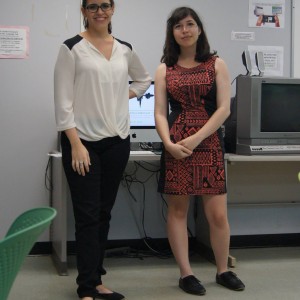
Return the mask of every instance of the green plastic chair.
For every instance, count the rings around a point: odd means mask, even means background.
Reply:
[[[49,207],[39,207],[27,211],[18,216],[12,224],[4,238],[0,242],[0,300],[6,300],[16,277],[26,257],[29,253],[38,238],[49,225],[56,215],[56,209]]]

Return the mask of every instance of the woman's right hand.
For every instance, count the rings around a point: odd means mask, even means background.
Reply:
[[[165,149],[176,159],[182,159],[190,156],[193,152],[193,151],[185,147],[184,146],[177,143],[178,144],[169,143],[171,144],[165,145]]]
[[[89,153],[84,145],[80,142],[73,145],[72,146],[72,169],[80,175],[85,176],[86,173],[89,172],[89,167],[91,164],[90,160]]]

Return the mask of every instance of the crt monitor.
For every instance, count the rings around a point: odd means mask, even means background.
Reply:
[[[300,119],[299,115],[300,109],[300,78],[270,77],[241,76],[237,78],[237,154],[300,154]]]
[[[145,143],[162,142],[155,128],[154,109],[155,100],[154,95],[154,83],[153,81],[142,97],[136,97],[129,100],[130,125],[130,136],[131,142]]]

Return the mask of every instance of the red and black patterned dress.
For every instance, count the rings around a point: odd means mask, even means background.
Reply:
[[[167,67],[166,74],[167,94],[171,109],[169,117],[169,124],[171,141],[175,143],[197,132],[208,120],[217,108],[216,99],[215,64],[216,57],[214,56],[208,60],[193,68],[185,68],[178,65],[171,67]],[[221,129],[219,129],[196,147],[190,157],[178,160],[173,158],[167,151],[163,151],[161,162],[161,171],[158,188],[159,192],[167,194],[180,195],[199,195],[208,194],[213,195],[226,193],[226,183],[224,161],[224,147]]]

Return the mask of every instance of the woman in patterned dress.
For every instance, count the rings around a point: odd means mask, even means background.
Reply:
[[[221,126],[230,113],[230,80],[228,70],[224,61],[211,51],[201,20],[193,9],[186,7],[181,7],[174,10],[167,22],[167,32],[161,64],[156,71],[155,84],[155,113],[156,127],[164,146],[161,163],[161,170],[158,191],[166,195],[168,203],[167,229],[169,242],[180,270],[179,287],[189,294],[203,295],[207,292],[200,282],[194,275],[189,260],[187,222],[190,196],[198,195],[202,197],[205,214],[209,224],[211,245],[214,253],[217,267],[216,282],[232,290],[242,290],[246,287],[239,278],[226,267],[229,253],[230,231],[227,215],[227,206],[226,183],[224,163],[224,151]],[[168,116],[169,105],[172,111]]]

